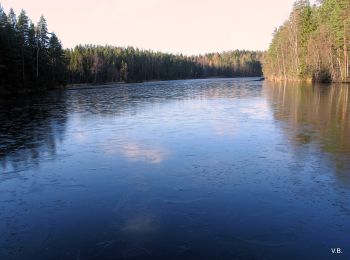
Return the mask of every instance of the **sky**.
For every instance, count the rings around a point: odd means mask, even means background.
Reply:
[[[71,48],[78,44],[107,44],[117,46],[130,46],[157,51],[188,54],[202,54],[210,52],[218,52],[236,49],[259,50],[266,50],[272,38],[273,31],[287,19],[292,8],[294,0],[102,0],[98,1],[94,0],[0,0],[1,4],[7,13],[11,6],[18,15],[21,9],[27,10],[27,15],[36,23],[42,13],[45,17],[49,26],[49,30],[56,33],[65,48]]]

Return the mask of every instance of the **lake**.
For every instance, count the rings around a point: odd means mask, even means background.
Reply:
[[[2,100],[0,106],[0,259],[305,259],[350,258],[350,85],[308,85],[259,81],[255,78],[172,81],[70,89],[22,98]],[[342,254],[332,255],[332,248],[341,248]]]

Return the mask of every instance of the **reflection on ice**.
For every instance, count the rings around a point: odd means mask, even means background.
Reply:
[[[271,113],[267,103],[266,100],[260,100],[256,102],[255,101],[253,105],[244,107],[244,106],[240,108],[240,113],[244,116],[250,117],[251,118],[255,120],[265,120],[271,118]]]
[[[67,105],[66,101],[67,97],[64,93],[51,93],[45,96],[19,97],[15,99],[0,100],[0,166],[3,170],[8,172],[12,170],[18,171],[29,167],[38,166],[42,159],[55,158],[56,154],[57,143],[61,143],[63,141],[67,118]]]
[[[281,126],[287,139],[297,146],[304,145],[310,145],[320,151],[320,153],[325,152],[334,164],[340,176],[350,173],[350,103],[350,86],[341,84],[312,86],[307,84],[289,83],[287,84],[267,82],[264,89],[277,122],[282,122]]]
[[[138,144],[129,143],[122,147],[122,152],[123,156],[124,156],[131,161],[144,161],[155,164],[161,163],[162,161],[166,159],[167,155],[168,154],[160,149],[155,148],[143,147]]]
[[[126,159],[131,162],[145,162],[153,164],[158,164],[164,161],[168,157],[169,153],[168,151],[159,147],[155,145],[144,144],[140,142],[124,140],[123,139],[119,141],[108,140],[105,144],[103,144],[102,148],[105,154],[109,156],[122,156]]]

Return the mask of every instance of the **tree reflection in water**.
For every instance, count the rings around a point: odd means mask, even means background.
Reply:
[[[15,99],[1,100],[0,105],[0,134],[1,138],[0,149],[0,162],[2,169],[6,172],[14,170],[15,171],[32,166],[38,165],[41,158],[53,159],[56,155],[56,150],[57,142],[62,142],[67,118],[66,96],[64,92],[53,92],[47,95],[43,95],[27,97],[20,97]]]
[[[282,127],[286,136],[297,146],[307,145],[316,146],[319,150],[327,153],[327,155],[336,168],[338,176],[343,182],[350,184],[347,176],[350,171],[350,98],[349,85],[345,84],[319,85],[311,85],[299,83],[284,83],[266,82],[264,88],[273,111],[274,118],[284,123]]]

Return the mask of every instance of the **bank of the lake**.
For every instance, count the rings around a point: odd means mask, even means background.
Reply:
[[[288,20],[275,30],[271,44],[263,59],[263,68],[264,74],[267,78],[294,81],[333,82],[350,82],[350,66],[349,59],[350,43],[349,39],[350,31],[350,2],[347,0],[325,0],[313,5],[309,1],[299,0],[294,3],[293,9]]]

